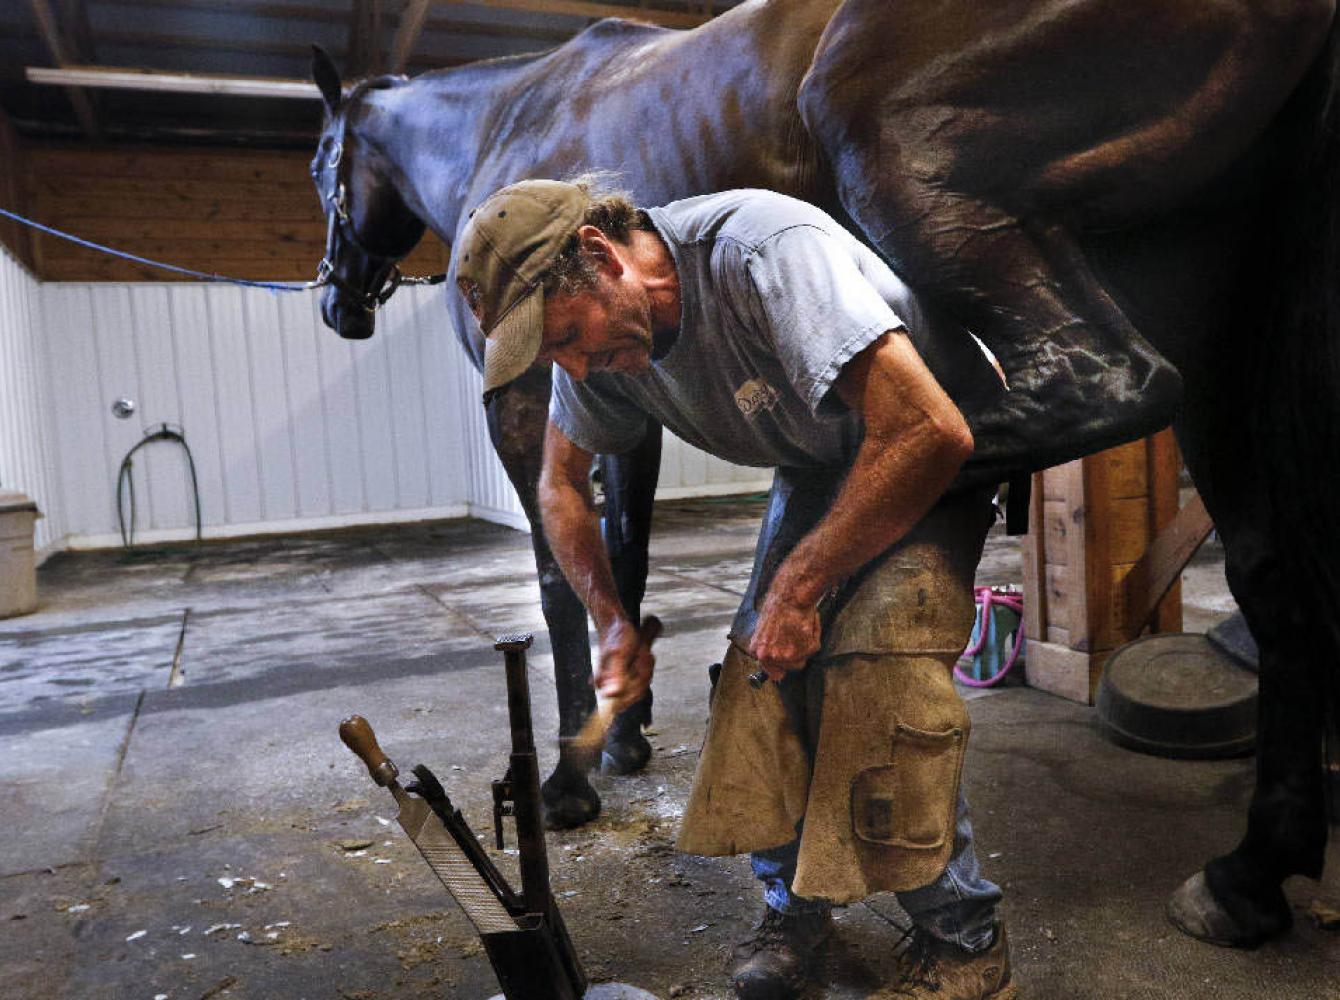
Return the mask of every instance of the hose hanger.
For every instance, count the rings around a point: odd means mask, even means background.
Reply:
[[[120,464],[116,489],[116,502],[118,522],[123,545],[127,549],[133,547],[136,515],[136,502],[132,471],[134,454],[150,443],[158,441],[170,441],[178,443],[185,452],[192,486],[195,522],[195,542],[202,541],[202,522],[200,498],[197,472],[193,457],[182,427],[163,423],[156,428],[146,431],[143,437],[126,454]],[[127,506],[129,517],[127,521]]]

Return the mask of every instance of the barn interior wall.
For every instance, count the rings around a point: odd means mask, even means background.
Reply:
[[[402,288],[380,315],[377,335],[367,342],[341,341],[320,323],[316,293],[284,294],[188,281],[41,235],[32,244],[46,364],[45,394],[53,406],[51,474],[60,485],[61,531],[53,538],[79,548],[120,544],[117,486],[122,459],[144,434],[162,425],[181,426],[196,461],[204,534],[211,537],[469,514],[524,528],[526,519],[487,437],[477,375],[451,333],[440,288]],[[305,281],[322,253],[325,230],[301,152],[30,145],[24,155],[27,209],[42,222],[130,252],[192,268],[260,280]],[[131,469],[136,537],[144,542],[190,537],[194,523],[193,494],[182,448],[159,440],[136,452]],[[677,497],[749,491],[767,486],[767,471],[734,467],[669,438],[664,449],[660,497]],[[439,270],[446,260],[445,248],[431,236],[407,263],[407,272]],[[114,419],[109,406],[120,397],[136,400],[137,413],[128,421]]]
[[[55,283],[41,286],[52,372],[50,391],[57,408],[60,471],[66,490],[70,543],[84,547],[118,542],[117,488],[122,459],[144,434],[164,424],[183,429],[197,466],[203,525],[212,536],[331,526],[399,518],[460,516],[467,513],[468,487],[460,472],[466,447],[458,401],[448,390],[456,347],[439,334],[440,291],[406,289],[384,310],[376,337],[360,342],[339,340],[319,320],[316,293],[281,294],[221,285],[150,283]],[[143,539],[188,537],[193,524],[193,499],[184,449],[171,442],[157,441],[136,453],[133,466],[137,536]],[[116,420],[109,406],[121,397],[135,400],[138,410],[130,420]]]
[[[26,196],[26,174],[24,168],[24,145],[6,116],[0,110],[0,206],[22,215],[27,211]],[[16,221],[0,217],[0,244],[31,271],[34,267],[33,249],[30,231]]]
[[[112,146],[29,142],[24,149],[25,202],[32,216],[48,225],[141,256],[196,270],[258,280],[302,281],[312,277],[323,254],[326,231],[325,217],[308,173],[310,153],[299,150],[238,150],[198,147]],[[36,235],[32,244],[37,276],[48,281],[174,281],[172,274],[91,250],[48,235]],[[446,247],[430,233],[406,261],[406,273],[439,271],[445,266]]]
[[[55,550],[65,534],[64,508],[55,459],[54,433],[55,415],[47,389],[39,283],[12,255],[0,249],[0,490],[19,490],[35,500],[44,516],[36,522],[35,543],[40,558]]]

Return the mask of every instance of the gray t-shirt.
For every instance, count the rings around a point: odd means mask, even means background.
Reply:
[[[677,266],[682,310],[680,330],[670,350],[637,375],[600,371],[577,383],[555,366],[549,419],[576,445],[594,453],[620,453],[641,440],[648,415],[694,446],[735,464],[766,467],[846,466],[853,460],[861,438],[861,420],[829,392],[842,366],[885,332],[905,326],[919,348],[928,338],[927,311],[881,259],[822,211],[800,200],[763,190],[737,190],[683,200],[647,211]]]

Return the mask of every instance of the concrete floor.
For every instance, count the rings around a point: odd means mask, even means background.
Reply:
[[[501,662],[490,641],[505,630],[536,630],[531,666],[537,731],[548,766],[555,723],[549,659],[525,535],[466,521],[337,534],[55,558],[41,571],[41,610],[0,624],[0,996],[7,998],[485,998],[497,988],[470,926],[393,823],[394,805],[336,739],[337,721],[353,711],[367,716],[394,760],[433,766],[478,833],[489,829],[489,780],[501,776],[508,746]],[[1163,919],[1164,898],[1186,876],[1239,837],[1253,778],[1250,760],[1173,763],[1120,750],[1103,738],[1091,710],[1017,685],[973,697],[974,734],[966,774],[985,872],[1003,885],[1017,975],[1025,998],[1340,998],[1340,934],[1316,929],[1302,912],[1316,901],[1340,904],[1340,859],[1333,843],[1325,882],[1293,881],[1287,888],[1300,913],[1296,932],[1254,953],[1223,951],[1182,938]],[[591,827],[550,836],[554,888],[592,979],[632,982],[665,997],[724,998],[723,954],[760,906],[744,860],[683,857],[671,849],[706,717],[704,669],[724,652],[724,633],[744,583],[760,506],[737,501],[667,505],[659,511],[648,607],[668,623],[658,650],[656,756],[642,776],[596,779],[606,811]],[[842,910],[823,997],[868,997],[890,973],[901,914],[891,896]],[[1218,552],[1207,545],[1186,574],[1188,627],[1202,629],[1230,611]],[[981,582],[1018,581],[1018,546],[993,535]],[[168,686],[185,615],[178,686]]]

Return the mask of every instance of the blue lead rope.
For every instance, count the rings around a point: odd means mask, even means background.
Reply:
[[[0,208],[0,216],[6,217],[37,230],[85,247],[138,263],[211,282],[232,284],[241,286],[267,289],[272,291],[293,292],[307,291],[321,286],[325,283],[319,280],[300,283],[271,282],[237,278],[214,273],[197,271],[143,257],[93,242],[42,224],[13,212]]]

